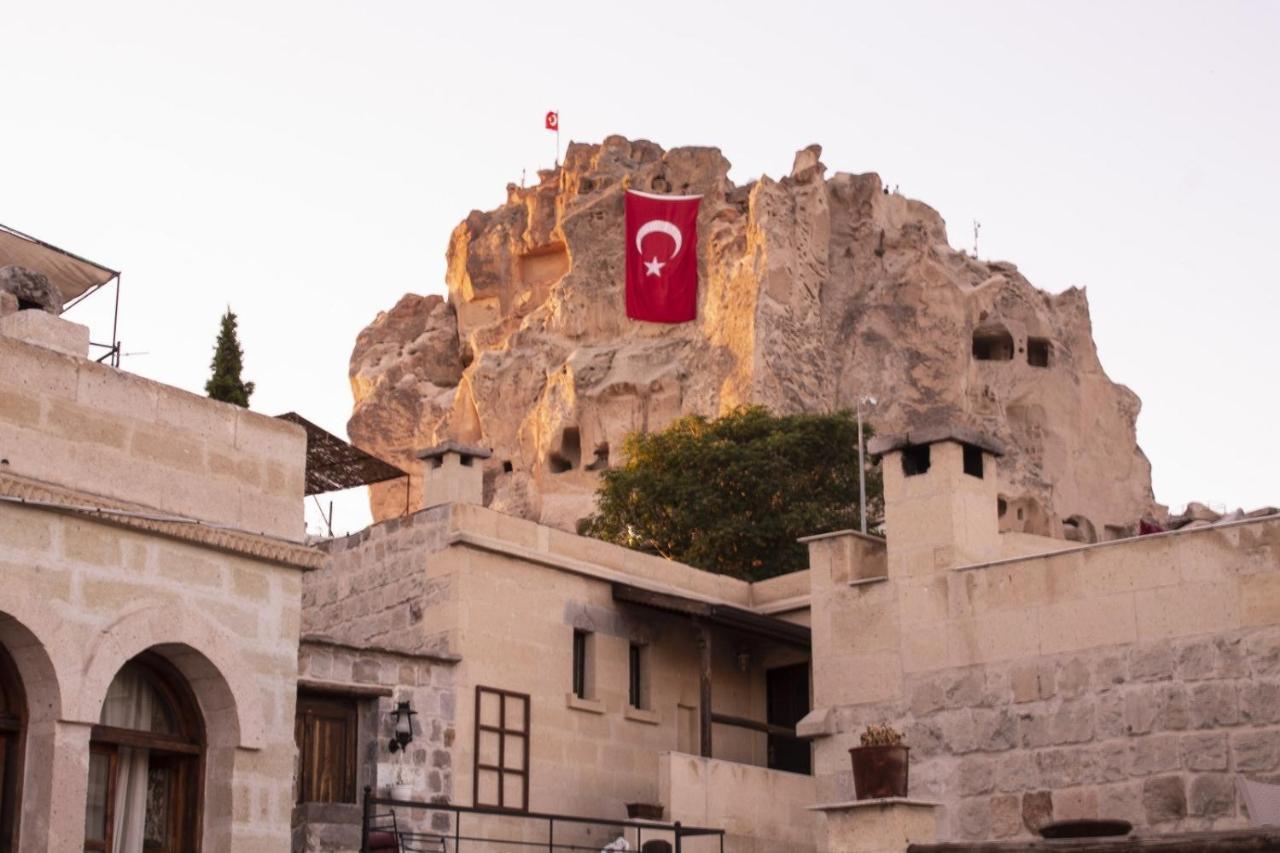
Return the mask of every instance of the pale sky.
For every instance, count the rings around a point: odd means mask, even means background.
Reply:
[[[1252,2],[642,3],[218,2],[1,2],[0,222],[124,271],[120,333],[131,371],[201,393],[220,315],[228,304],[238,313],[255,411],[297,411],[342,436],[350,408],[347,362],[358,331],[406,292],[443,293],[444,253],[450,231],[469,211],[501,204],[507,183],[550,165],[555,151],[542,114],[560,109],[563,139],[596,142],[612,132],[674,146],[718,145],[732,163],[735,181],[788,173],[795,150],[818,141],[830,171],[874,172],[943,214],[954,246],[972,246],[972,220],[981,220],[980,256],[1013,261],[1039,288],[1087,287],[1103,367],[1143,398],[1138,439],[1153,463],[1156,497],[1176,508],[1191,499],[1247,508],[1280,503],[1280,455],[1276,451],[1279,276],[1274,258],[1280,207],[1280,2]],[[103,292],[70,314],[108,338],[110,296]],[[359,529],[368,519],[362,493],[338,498],[338,533]]]

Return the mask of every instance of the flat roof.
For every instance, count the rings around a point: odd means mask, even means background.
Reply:
[[[995,456],[1003,456],[1006,451],[1005,446],[997,440],[975,429],[958,426],[929,426],[909,430],[903,433],[874,436],[867,444],[867,452],[875,457],[896,450],[911,446],[927,445],[943,441],[952,441],[977,447]]]
[[[806,649],[811,649],[812,635],[809,627],[730,605],[714,603],[678,595],[653,591],[628,584],[615,582],[612,586],[614,600],[686,616],[692,619]]]

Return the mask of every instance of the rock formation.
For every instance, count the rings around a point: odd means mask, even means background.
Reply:
[[[11,266],[0,267],[0,291],[12,294],[16,299],[20,309],[37,308],[55,315],[61,314],[63,307],[63,296],[44,274],[23,267]]]
[[[882,433],[943,420],[984,430],[1011,448],[1000,464],[1003,528],[1088,540],[1117,537],[1154,508],[1149,463],[1135,441],[1138,396],[1107,378],[1096,355],[1085,292],[1074,288],[1056,295],[1037,290],[1010,263],[979,260],[949,246],[942,217],[922,202],[886,192],[877,174],[825,174],[818,145],[799,151],[790,176],[735,186],[727,177],[730,163],[714,147],[665,150],[650,142],[611,137],[598,145],[572,144],[560,168],[542,173],[536,187],[508,187],[508,203],[490,212],[473,212],[453,230],[447,252],[449,297],[407,295],[360,333],[349,367],[356,404],[348,429],[354,442],[416,472],[413,451],[449,438],[494,448],[486,470],[486,502],[498,509],[567,528],[590,512],[597,471],[618,462],[624,438],[630,431],[658,429],[685,413],[715,416],[743,403],[759,403],[786,412],[849,409],[865,394],[879,399],[868,420]],[[624,312],[623,192],[628,188],[704,196],[699,219],[700,295],[697,322],[670,327],[629,321]],[[406,505],[403,482],[373,487],[370,500],[377,518],[399,515]],[[416,507],[422,485],[414,479],[408,501]]]

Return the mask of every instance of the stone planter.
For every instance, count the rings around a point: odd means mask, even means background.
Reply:
[[[660,804],[640,803],[626,803],[628,818],[634,820],[643,820],[662,821],[664,812],[664,806]]]
[[[909,747],[901,745],[856,747],[850,749],[855,790],[857,800],[888,798],[906,798],[908,790]]]

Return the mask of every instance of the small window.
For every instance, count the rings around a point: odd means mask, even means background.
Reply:
[[[357,748],[358,708],[355,700],[339,697],[299,694],[295,722],[295,740],[299,757],[297,788],[298,802],[357,803]]]
[[[926,473],[929,469],[931,462],[930,445],[907,446],[902,452],[902,464],[904,476],[914,476]]]
[[[1049,367],[1050,360],[1051,345],[1049,339],[1028,337],[1027,350],[1027,361],[1030,366],[1040,367],[1045,368]]]
[[[965,444],[963,447],[963,469],[965,474],[981,479],[984,475],[983,466],[983,453],[981,449],[972,445]]]
[[[591,632],[575,629],[573,633],[573,660],[572,689],[575,696],[582,699],[590,698],[589,693],[592,686],[589,682],[590,668],[589,657],[591,653],[592,641]]]
[[[645,685],[645,664],[646,650],[644,646],[632,642],[629,647],[629,703],[632,708],[643,709],[647,708],[647,699]]]

